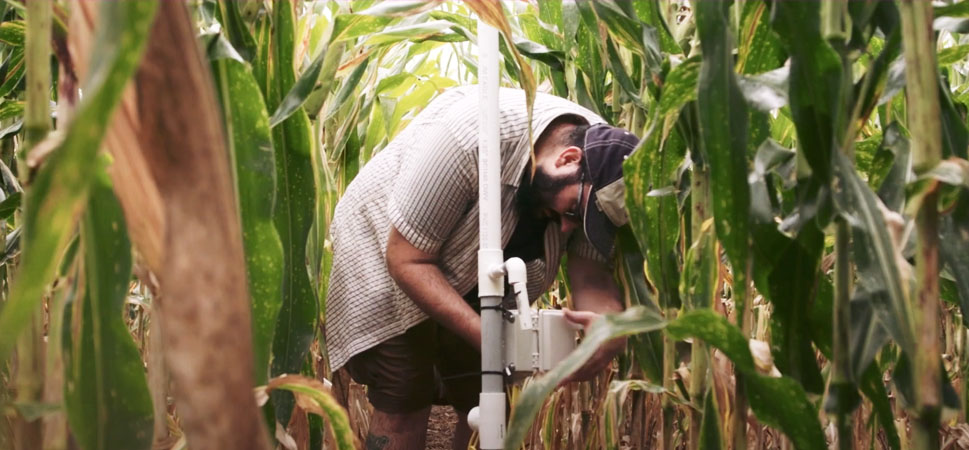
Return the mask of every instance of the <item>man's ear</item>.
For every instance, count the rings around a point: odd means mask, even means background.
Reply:
[[[583,152],[581,148],[574,146],[570,146],[562,149],[555,161],[557,167],[562,167],[580,164],[583,156]]]

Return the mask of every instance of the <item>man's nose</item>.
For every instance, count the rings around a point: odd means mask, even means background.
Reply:
[[[562,219],[560,223],[560,230],[561,234],[566,235],[570,233],[577,228],[577,224],[570,220]]]

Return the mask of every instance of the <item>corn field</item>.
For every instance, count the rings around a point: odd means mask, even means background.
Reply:
[[[623,165],[631,227],[618,235],[615,276],[624,290],[626,311],[600,319],[561,365],[512,388],[505,448],[678,449],[892,449],[969,448],[969,59],[969,2],[912,0],[478,0],[438,2],[402,0],[6,0],[0,11],[0,449],[357,449],[365,439],[371,411],[362,387],[329,368],[323,332],[331,257],[327,228],[337,201],[351,180],[430,100],[450,87],[477,83],[477,18],[501,30],[502,85],[568,98],[642,138],[637,150]],[[557,386],[607,339],[628,335],[628,346],[608,372],[589,382]],[[571,300],[565,274],[539,302],[544,307],[568,306]]]

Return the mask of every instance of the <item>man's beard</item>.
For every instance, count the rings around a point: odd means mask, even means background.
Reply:
[[[529,184],[527,180],[529,171],[527,167],[518,194],[518,203],[521,213],[531,215],[539,215],[543,210],[552,209],[555,198],[563,189],[578,182],[580,178],[580,168],[576,168],[572,173],[554,176],[549,173],[540,166],[535,172]]]

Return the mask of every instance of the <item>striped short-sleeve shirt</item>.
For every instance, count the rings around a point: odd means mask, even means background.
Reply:
[[[331,368],[339,369],[353,356],[405,331],[428,317],[399,288],[389,274],[385,260],[387,240],[392,226],[417,249],[439,256],[439,267],[447,281],[463,296],[477,284],[478,218],[478,86],[467,86],[448,90],[437,97],[395,138],[365,166],[351,183],[337,205],[329,233],[333,251],[333,261],[328,289],[326,315],[326,342]],[[503,245],[507,244],[518,222],[518,214],[515,202],[519,184],[530,157],[530,149],[526,103],[523,90],[501,89],[499,96],[499,123],[501,146],[501,232]],[[528,292],[534,298],[545,292],[554,280],[562,254],[567,250],[591,259],[604,260],[582,235],[562,236],[556,223],[550,223],[544,234],[544,258],[528,263]],[[568,114],[581,116],[591,124],[604,121],[588,109],[558,97],[538,93],[533,110],[533,135],[536,139],[555,118]]]

